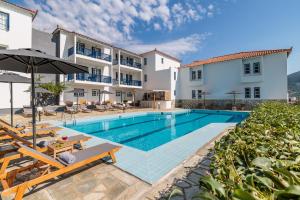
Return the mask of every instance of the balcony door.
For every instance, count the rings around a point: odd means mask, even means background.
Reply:
[[[101,82],[101,69],[96,68],[92,68],[92,74],[91,79],[92,77],[93,81]]]

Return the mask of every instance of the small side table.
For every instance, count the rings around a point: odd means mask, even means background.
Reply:
[[[73,152],[73,143],[71,142],[64,142],[58,141],[56,142],[49,145],[48,144],[48,149],[52,154],[53,152],[53,157],[56,158],[58,153],[69,151]]]

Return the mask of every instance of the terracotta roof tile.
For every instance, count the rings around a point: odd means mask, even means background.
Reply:
[[[200,65],[206,64],[210,64],[215,63],[227,61],[238,59],[244,59],[261,56],[273,54],[286,52],[289,55],[291,53],[292,49],[292,47],[288,49],[282,49],[266,50],[252,51],[235,53],[221,56],[211,58],[204,60],[200,60],[194,61],[191,63],[184,66],[187,67],[196,67]]]

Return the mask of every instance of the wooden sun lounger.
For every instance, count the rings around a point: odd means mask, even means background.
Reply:
[[[32,129],[25,130],[25,129],[21,131],[15,128],[10,126],[11,125],[7,125],[4,123],[0,122],[0,128],[4,131],[0,132],[0,140],[11,139],[11,137],[5,133],[8,131],[14,132],[16,134],[21,137],[31,137],[33,133],[32,134]],[[56,135],[56,131],[63,129],[59,127],[47,127],[45,128],[37,129],[36,132],[36,134],[40,136],[41,135],[48,135],[50,134],[55,136]]]
[[[112,162],[116,162],[115,153],[122,147],[107,143],[105,143],[92,147],[73,153],[76,159],[74,163],[68,164],[60,160],[56,160],[49,156],[39,152],[29,147],[21,145],[18,151],[21,155],[33,157],[32,158],[39,161],[32,165],[21,168],[16,169],[9,172],[6,171],[8,164],[9,166],[10,158],[4,159],[0,172],[0,176],[1,182],[3,189],[1,196],[7,196],[15,193],[15,200],[21,200],[26,190],[30,188],[39,184],[75,170],[88,164],[101,159],[105,157],[111,156]],[[39,176],[30,180],[21,183],[14,186],[14,181],[18,173],[30,170],[35,168],[39,169],[41,172]]]
[[[32,142],[27,140],[22,137],[21,137],[14,133],[9,131],[9,132],[6,133],[12,138],[13,142],[2,146],[0,146],[0,163],[4,162],[3,161],[3,155],[4,155],[10,152],[15,152],[18,148],[17,146],[16,148],[16,143],[21,143],[27,146],[32,147],[34,147],[33,146]],[[80,144],[81,148],[84,149],[84,142],[85,142],[92,138],[81,134],[77,135],[68,137],[67,141],[73,143],[73,145],[78,144]],[[43,147],[43,148],[37,146],[36,149],[41,152],[45,152],[49,149],[47,147]],[[16,159],[20,157],[15,158]]]
[[[48,123],[40,123],[35,125],[37,126],[35,127],[40,128],[45,128],[51,125]],[[25,126],[25,125],[21,127],[13,127],[16,128],[18,130],[22,130],[28,128],[32,128],[32,125],[29,125]],[[2,119],[0,119],[0,123],[7,124],[5,125],[11,126],[11,124],[6,121]]]

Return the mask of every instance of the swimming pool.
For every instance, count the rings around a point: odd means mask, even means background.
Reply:
[[[245,119],[249,113],[241,112],[216,111],[202,110],[193,110],[191,111],[182,112],[148,113],[140,115],[131,115],[115,117],[110,119],[92,120],[79,122],[75,125],[66,125],[66,127],[81,132],[124,145],[144,151],[148,151],[181,137],[203,127],[211,123],[238,123]]]

